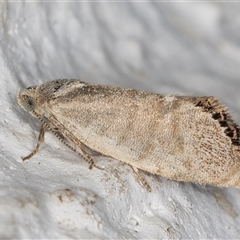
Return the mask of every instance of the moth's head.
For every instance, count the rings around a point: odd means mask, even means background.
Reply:
[[[18,103],[25,111],[30,113],[32,116],[41,119],[50,113],[46,110],[52,107],[49,106],[57,99],[63,98],[68,99],[66,96],[76,93],[75,89],[80,89],[87,84],[78,80],[59,79],[48,82],[44,83],[38,86],[30,87],[18,92],[17,99]]]
[[[39,110],[42,108],[39,108],[39,98],[38,87],[36,86],[32,87],[29,87],[23,90],[24,91],[19,90],[17,97],[17,101],[21,108],[27,112],[28,112],[33,116],[39,118],[43,113]]]

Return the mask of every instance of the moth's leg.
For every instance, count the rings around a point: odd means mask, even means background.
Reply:
[[[81,143],[84,147],[84,148],[91,157],[96,156],[107,156],[105,155],[104,155],[101,153],[92,149],[86,145],[81,142]]]
[[[146,181],[142,175],[141,175],[136,167],[132,166],[132,167],[134,171],[137,175],[139,179],[143,186],[145,186],[150,193],[152,191],[150,186]]]
[[[95,164],[92,158],[87,152],[85,147],[81,142],[77,142],[79,143],[77,144],[84,155],[85,160],[90,164],[89,167],[90,170],[91,168],[92,170],[93,166],[98,168]]]
[[[85,147],[80,141],[76,140],[75,141],[72,137],[68,137],[75,146],[75,148],[74,148],[67,143],[65,142],[67,141],[62,141],[63,143],[75,152],[80,156],[87,162],[89,163],[89,169],[93,169],[91,168],[95,167],[99,169],[102,169],[95,165],[95,164],[92,158],[88,153]],[[83,154],[79,153],[76,149],[76,147],[77,145],[80,149],[82,153]]]
[[[50,123],[48,126],[48,129],[63,143],[69,148],[80,156],[87,162],[90,164],[89,169],[91,169],[94,167],[95,167],[102,170],[103,169],[97,166],[96,166],[92,158],[88,153],[84,144],[79,141],[79,139],[76,139],[73,134],[66,129],[53,115],[49,117]],[[76,148],[76,146],[78,146],[82,153],[82,155]]]
[[[22,157],[23,162],[24,161],[31,158],[31,157],[37,153],[41,144],[43,143],[44,139],[45,132],[47,128],[47,123],[43,122],[45,123],[42,123],[39,134],[38,139],[37,145],[33,151],[27,156],[26,157]]]
[[[93,160],[89,154],[87,152],[84,145],[79,141],[75,139],[74,138],[71,134],[69,137],[69,134],[60,132],[58,128],[53,126],[48,126],[49,130],[66,146],[77,154],[87,162],[90,164],[89,169],[91,169],[94,167],[95,167],[102,170],[100,167],[96,166]],[[81,154],[78,150],[77,152],[76,146],[78,146],[82,152],[84,154]],[[76,147],[71,146],[70,143],[71,143]]]
[[[81,155],[76,149],[75,147],[74,150],[78,155],[79,155],[87,162],[89,163],[89,169],[93,169],[91,168],[95,167],[101,170],[103,169],[99,167],[94,163],[94,161],[87,151],[85,145],[79,141],[74,141],[72,138],[72,142],[79,147],[82,153]]]

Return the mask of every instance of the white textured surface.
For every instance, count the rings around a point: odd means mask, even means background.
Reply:
[[[144,174],[153,189],[153,193],[148,193],[136,180],[132,168],[113,159],[97,156],[93,158],[100,165],[105,166],[105,170],[101,171],[97,169],[89,170],[87,164],[48,133],[39,153],[29,161],[22,163],[21,156],[27,156],[35,146],[40,123],[18,107],[15,97],[18,89],[38,84],[55,78],[78,78],[84,81],[138,88],[163,93],[174,93],[188,95],[215,95],[228,105],[235,118],[240,122],[240,100],[239,96],[240,78],[240,3],[146,3],[138,2],[98,3],[94,2],[58,3],[2,3],[0,5],[0,76],[0,127],[1,150],[0,167],[0,238],[159,238],[238,238],[240,234],[240,189],[223,189],[175,182],[149,174]]]

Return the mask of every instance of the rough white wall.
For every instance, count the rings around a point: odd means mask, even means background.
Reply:
[[[239,96],[240,78],[240,3],[197,2],[193,3],[122,2],[106,3],[86,2],[73,3],[61,2],[54,3],[32,2],[0,2],[0,128],[1,149],[0,154],[0,238],[159,238],[220,238],[231,239],[240,237],[240,189],[222,189],[209,186],[201,186],[188,183],[179,183],[149,174],[145,175],[153,190],[150,194],[136,181],[136,177],[131,168],[113,159],[99,156],[93,157],[97,163],[105,167],[104,172],[97,169],[90,170],[85,162],[65,147],[49,133],[38,154],[29,161],[22,163],[21,156],[25,156],[31,152],[36,144],[40,123],[19,108],[16,102],[17,89],[39,84],[55,78],[75,78],[94,83],[118,85],[164,93],[192,95],[215,95],[228,105],[235,118],[240,122],[240,100]]]

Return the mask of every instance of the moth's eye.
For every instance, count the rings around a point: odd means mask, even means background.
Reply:
[[[32,107],[34,104],[34,102],[32,98],[28,97],[27,100],[28,105]]]
[[[32,98],[28,96],[25,100],[23,105],[24,105],[25,110],[29,112],[31,112],[34,108],[34,102],[33,98]]]

